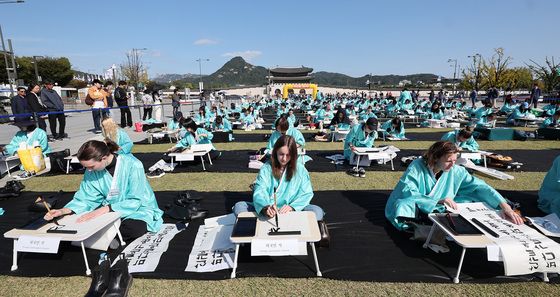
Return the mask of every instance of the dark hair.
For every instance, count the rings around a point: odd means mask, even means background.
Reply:
[[[466,126],[465,128],[459,131],[458,136],[463,137],[461,138],[467,139],[471,137],[473,133],[473,127],[471,126]]]
[[[24,90],[26,90],[26,88],[21,86],[19,86],[18,88],[17,86],[17,91]]]
[[[271,155],[271,164],[273,176],[279,180],[282,176],[281,166],[278,159],[277,152],[281,147],[287,146],[289,151],[290,156],[290,160],[286,166],[286,180],[289,182],[295,173],[297,166],[298,160],[298,155],[296,142],[294,138],[288,135],[283,135],[278,139],[274,145]]]
[[[146,89],[142,92],[145,94],[150,94],[150,90]]]
[[[287,131],[289,128],[289,122],[287,117],[286,114],[282,114],[275,122],[274,128],[280,128],[281,131]]]
[[[113,83],[112,81],[106,81],[104,85],[104,87],[106,87],[114,84]]]
[[[127,85],[127,82],[122,80],[118,82],[118,85],[121,86]]]
[[[559,116],[560,116],[560,110],[558,110],[553,114]]]
[[[198,125],[196,123],[193,119],[189,117],[190,118],[185,118],[181,124],[184,128],[188,130],[189,128],[194,132],[190,132],[193,133],[198,129]]]
[[[39,86],[39,87],[41,86],[37,83],[31,83],[28,87],[27,91],[29,92],[33,91],[32,90],[35,86]]]
[[[173,90],[173,93],[177,93],[179,90],[180,89],[176,88]]]
[[[102,84],[102,82],[98,79],[94,79],[92,82],[92,84],[98,84],[96,83]]]
[[[366,125],[370,130],[375,131],[377,131],[378,121],[376,118],[372,117],[369,117],[364,124],[364,128]]]
[[[402,122],[400,118],[398,117],[394,117],[391,121],[392,126],[398,127],[396,128],[399,129],[400,129]]]
[[[175,115],[173,119],[174,119],[175,122],[180,122],[183,117],[183,116],[182,112],[178,111]]]
[[[110,140],[106,139],[105,141],[94,140],[90,140],[86,142],[82,145],[78,151],[77,156],[78,160],[82,161],[93,160],[97,161],[101,161],[102,158],[118,151],[119,147],[116,143]]]
[[[428,149],[423,156],[424,160],[429,167],[433,167],[437,162],[441,158],[449,154],[456,153],[459,151],[456,145],[448,141],[437,141]]]
[[[223,124],[223,120],[222,116],[218,115],[217,115],[215,119],[216,124]]]

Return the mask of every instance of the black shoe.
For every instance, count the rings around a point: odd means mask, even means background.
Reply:
[[[186,207],[194,203],[197,203],[204,198],[202,196],[199,192],[195,191],[186,191],[181,193],[180,193],[178,198],[176,198],[174,202],[177,206]]]
[[[157,178],[161,177],[166,174],[165,173],[161,168],[157,168],[157,169],[148,173],[147,172],[147,177],[150,178]]]
[[[347,175],[348,174],[352,176],[358,177],[359,175],[359,174],[358,170],[354,167],[353,168],[347,171]]]
[[[327,249],[330,245],[330,235],[326,224],[324,220],[322,220],[317,222],[318,224],[321,236],[321,240],[318,242],[318,246],[321,247],[327,247]]]
[[[95,297],[99,296],[99,297],[103,296],[109,285],[110,269],[110,261],[107,259],[100,263],[98,267],[95,268],[92,272],[92,282],[88,291],[84,297]]]
[[[359,177],[364,178],[365,178],[365,169],[363,168],[359,168],[358,173]]]
[[[9,180],[4,187],[0,188],[0,198],[8,198],[17,197],[19,196],[21,192],[25,187],[20,181],[14,180]]]
[[[128,264],[125,258],[121,258],[109,270],[110,282],[106,292],[103,296],[106,297],[125,297],[127,296],[132,283],[132,275],[128,271]]]

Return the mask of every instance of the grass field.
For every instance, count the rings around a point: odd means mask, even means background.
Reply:
[[[347,281],[313,278],[304,278],[292,279],[268,277],[257,277],[218,281],[166,280],[135,279],[129,296],[309,296],[500,296],[556,296],[560,294],[560,286],[537,282],[501,284],[466,284],[396,283],[382,283]],[[256,175],[256,171],[252,173],[219,173],[199,172],[167,174],[159,179],[148,180],[155,191],[175,191],[187,189],[202,191],[226,191],[247,192]],[[8,276],[0,276],[0,296],[83,296],[89,286],[90,278],[80,276],[57,278],[46,277],[34,278],[24,278]],[[341,172],[312,172],[311,177],[314,189],[320,196],[320,191],[337,190],[392,190],[403,172],[383,171],[367,171],[366,178],[358,179]],[[25,181],[26,191],[75,191],[82,179],[82,175],[68,175],[66,176],[46,176]],[[484,178],[490,185],[500,190],[525,191],[537,191],[546,172],[514,172],[515,181],[502,181]],[[546,141],[532,141],[526,142],[512,141],[488,142],[480,141],[481,149],[528,150],[560,149],[560,142]],[[215,144],[219,150],[255,150],[264,146],[265,142]],[[386,143],[379,141],[375,144],[392,144],[404,149],[425,149],[433,142],[423,141],[396,142]],[[135,145],[134,153],[162,152],[169,148],[170,144],[155,144],[153,145]],[[323,143],[309,142],[307,146],[308,150],[341,150],[342,143]],[[418,128],[407,130],[411,132],[426,133],[434,130]],[[238,132],[241,133],[263,133],[262,131]]]

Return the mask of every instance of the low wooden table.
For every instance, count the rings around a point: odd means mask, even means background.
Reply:
[[[300,229],[296,231],[301,231],[301,235],[293,235],[271,236],[267,234],[272,227],[276,227],[274,218],[258,217],[255,212],[243,212],[238,215],[239,218],[246,217],[257,217],[257,220],[255,236],[249,237],[230,237],[230,240],[236,245],[234,258],[233,269],[230,277],[235,279],[238,262],[239,246],[244,243],[250,243],[254,239],[274,240],[283,239],[296,239],[296,240],[308,243],[311,247],[313,254],[316,270],[316,275],[320,277],[322,276],[319,266],[315,247],[314,243],[320,241],[321,237],[315,214],[309,211],[296,211],[279,215],[279,223],[281,230],[286,229],[287,224],[300,226]]]

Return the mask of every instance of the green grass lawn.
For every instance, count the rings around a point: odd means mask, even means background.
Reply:
[[[555,149],[560,149],[560,141],[478,141],[481,150],[532,150]],[[222,151],[247,150],[257,150],[266,146],[267,142],[242,142],[220,143],[214,143],[215,148]],[[434,142],[432,141],[398,141],[394,142],[377,140],[375,143],[376,146],[387,145],[392,145],[401,149],[422,150],[428,149]],[[306,143],[305,148],[308,150],[321,150],[330,151],[343,149],[343,142],[317,142],[311,141]],[[133,153],[164,152],[174,144],[165,143],[163,144],[138,144],[133,147]]]
[[[228,191],[241,192],[250,191],[249,186],[255,179],[257,174],[256,169],[254,173],[228,173],[206,172],[171,173],[157,179],[148,179],[154,191],[179,191],[188,189],[208,192],[217,191]],[[396,171],[368,171],[365,178],[358,178],[348,175],[342,171],[337,172],[310,172],[314,191],[341,190],[392,190],[403,173]],[[493,187],[500,190],[525,191],[535,191],[539,189],[546,172],[511,172],[515,179],[505,181],[482,177]],[[82,179],[82,175],[73,174],[60,179],[60,176],[48,176],[30,179],[24,182],[26,186],[25,191],[76,191]]]
[[[134,279],[129,296],[267,296],[316,296],[320,297],[329,296],[558,296],[560,292],[560,286],[540,282],[497,284],[451,284],[405,283],[380,283],[332,280],[317,278],[300,278],[296,279],[254,277],[230,280],[214,281]],[[70,277],[56,278],[52,277],[26,278],[0,276],[0,296],[57,296],[83,296],[89,287],[90,279],[86,277]]]

